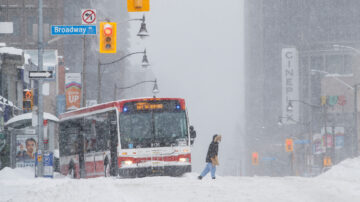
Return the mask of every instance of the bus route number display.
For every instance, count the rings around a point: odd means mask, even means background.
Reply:
[[[142,102],[138,102],[140,103],[136,103],[136,110],[148,110],[159,109],[163,109],[163,104],[158,104],[157,102],[157,104]]]

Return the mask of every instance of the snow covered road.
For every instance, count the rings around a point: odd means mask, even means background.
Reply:
[[[0,201],[96,201],[138,202],[143,201],[149,202],[170,201],[244,201],[282,201],[286,202],[299,201],[305,201],[309,202],[314,201],[339,201],[343,202],[352,201],[360,201],[360,158],[355,159],[349,159],[341,163],[322,175],[314,178],[292,177],[235,177],[227,176],[223,177],[219,176],[215,181],[208,176],[201,181],[197,179],[197,173],[190,173],[180,178],[166,177],[152,177],[132,179],[102,178],[74,180],[68,178],[58,177],[54,179],[34,179],[32,170],[26,169],[14,169],[6,168],[0,171]]]

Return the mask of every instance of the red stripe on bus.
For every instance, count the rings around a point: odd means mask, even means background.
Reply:
[[[80,108],[80,109],[64,113],[59,116],[60,118],[61,119],[66,118],[72,116],[79,115],[92,112],[109,108],[115,107],[121,112],[122,109],[124,104],[130,102],[145,101],[160,100],[158,101],[167,100],[178,100],[180,103],[182,109],[185,110],[185,100],[182,98],[139,98],[137,99],[126,100],[120,101],[116,101],[108,103],[96,105],[92,107]]]

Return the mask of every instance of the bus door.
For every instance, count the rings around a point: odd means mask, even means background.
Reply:
[[[109,124],[110,132],[109,136],[110,156],[110,175],[113,176],[117,176],[118,174],[118,157],[117,153],[118,153],[117,149],[118,145],[118,136],[117,125],[119,122],[115,111],[111,111],[110,113],[109,111]]]
[[[86,152],[84,156],[85,156],[85,165],[86,177],[92,177],[96,175],[95,172],[96,165],[95,164],[95,156],[93,152]]]

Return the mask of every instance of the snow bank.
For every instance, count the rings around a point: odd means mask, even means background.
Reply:
[[[296,177],[247,177],[217,176],[216,180],[212,180],[208,174],[202,181],[197,179],[198,173],[190,173],[186,174],[182,177],[151,177],[131,179],[120,179],[113,177],[108,178],[80,179],[71,179],[56,174],[54,179],[34,178],[32,169],[25,168],[17,169],[4,168],[0,173],[0,201],[64,201],[69,202],[76,201],[107,201],[130,202],[166,202],[170,201],[181,202],[189,201],[204,202],[243,201],[266,202],[270,201],[283,202],[287,202],[350,201],[359,201],[360,195],[360,158],[346,160],[320,176],[312,178]]]
[[[32,113],[24,113],[26,114],[22,114],[14,117],[9,120],[5,123],[5,127],[6,126],[10,124],[14,123],[18,121],[25,120],[31,120],[32,118]],[[57,122],[60,120],[55,116],[49,113],[45,112],[44,111],[44,116],[43,114],[44,120],[49,120]]]
[[[351,159],[347,159],[338,164],[334,166],[326,172],[317,177],[321,179],[334,180],[340,180],[345,181],[356,182],[360,183],[360,157],[359,157]]]
[[[34,168],[29,167],[12,169],[13,168],[6,167],[1,170],[0,171],[0,179],[3,180],[11,180],[28,179],[33,179],[34,177]]]
[[[0,47],[0,53],[3,54],[8,53],[6,54],[21,55],[23,54],[23,50],[22,49],[18,49],[13,47]]]

